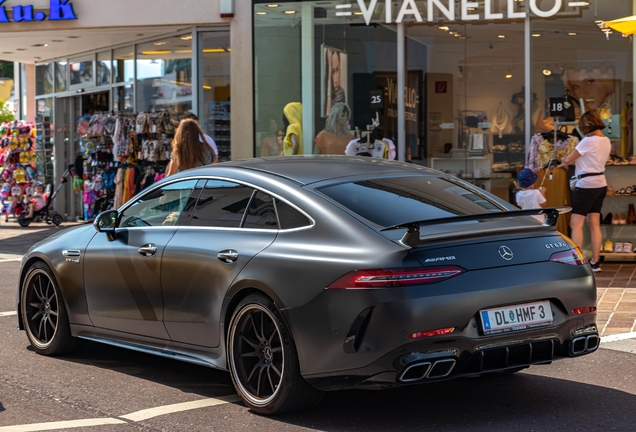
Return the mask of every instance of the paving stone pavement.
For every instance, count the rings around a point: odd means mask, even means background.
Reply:
[[[636,262],[607,262],[602,265],[602,271],[595,274],[598,290],[598,318],[597,322],[602,337],[636,332]],[[50,226],[43,223],[34,223],[26,228],[22,228],[15,222],[7,222],[0,220],[0,261],[10,260],[27,252],[30,247],[37,242],[63,229],[78,225],[78,223],[63,223],[60,227]]]

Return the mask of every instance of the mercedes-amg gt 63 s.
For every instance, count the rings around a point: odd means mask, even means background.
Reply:
[[[413,385],[467,376],[514,373],[528,367],[592,353],[600,346],[596,320],[596,291],[593,273],[579,247],[554,229],[558,216],[568,208],[523,211],[458,178],[417,165],[361,157],[299,156],[236,161],[184,171],[154,184],[119,209],[99,214],[94,223],[65,230],[35,245],[22,260],[17,297],[19,324],[37,353],[53,356],[69,352],[85,339],[229,371],[237,392],[252,411],[268,415],[303,409],[318,403],[324,391],[352,388],[382,388]]]

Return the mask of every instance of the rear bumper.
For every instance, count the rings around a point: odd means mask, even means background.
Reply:
[[[596,286],[589,266],[572,266],[550,262],[469,272],[437,284],[408,288],[368,290],[326,290],[306,305],[284,310],[296,344],[302,375],[315,386],[324,390],[348,388],[365,385],[385,387],[423,381],[429,381],[548,363],[559,358],[579,356],[594,351],[598,345],[598,332],[595,325],[596,314],[574,315],[572,309],[596,305]],[[484,335],[478,311],[483,309],[538,301],[550,300],[554,321],[548,326],[501,334]],[[452,334],[419,339],[408,339],[412,333],[450,327],[457,328]],[[413,369],[417,363],[423,364],[420,371]],[[423,378],[410,380],[420,372]],[[429,362],[431,371],[425,370]]]
[[[327,391],[359,387],[372,389],[393,387],[432,382],[528,367],[532,365],[548,364],[559,359],[582,356],[597,351],[600,341],[593,313],[584,320],[590,323],[579,328],[580,322],[576,319],[570,320],[557,329],[544,329],[540,331],[527,333],[520,338],[502,337],[490,340],[485,345],[483,340],[464,338],[441,338],[434,341],[424,341],[407,344],[387,354],[372,364],[362,368],[334,373],[305,376],[306,380],[315,387]],[[572,335],[571,329],[578,330],[579,334]]]

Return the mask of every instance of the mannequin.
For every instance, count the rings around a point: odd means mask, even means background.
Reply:
[[[349,133],[349,121],[351,112],[349,108],[345,103],[340,102],[334,104],[326,121],[325,128],[316,137],[314,141],[314,153],[319,154],[333,154],[344,155],[346,146],[355,137]]]
[[[303,154],[303,150],[302,145],[303,141],[302,134],[302,104],[298,102],[293,102],[286,105],[284,109],[283,122],[286,129],[284,143],[284,155],[296,155]]]

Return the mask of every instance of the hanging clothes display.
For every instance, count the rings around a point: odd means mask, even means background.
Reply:
[[[548,133],[539,133],[534,135],[531,139],[526,162],[526,167],[536,172],[536,171],[545,166],[553,159],[560,162],[571,153],[575,149],[579,142],[578,138],[574,136],[561,133],[557,133],[557,141],[555,145],[554,140],[554,132]]]
[[[508,128],[509,120],[509,114],[505,109],[502,102],[500,102],[496,111],[494,118],[493,117],[492,132],[499,135],[497,136],[501,139],[503,136],[504,131]]]
[[[538,178],[533,187],[537,189],[541,186],[546,187],[546,199],[545,208],[571,206],[568,171],[551,165],[549,168],[542,168],[537,171]],[[570,219],[570,213],[558,216],[557,230],[563,234],[568,236],[568,230]]]
[[[175,131],[168,111],[148,113],[98,113],[91,116],[84,116],[79,119],[77,131],[81,136],[80,145],[82,152],[79,159],[83,169],[79,171],[75,192],[83,194],[84,216],[85,220],[93,219],[97,214],[109,209],[118,209],[139,192],[155,182],[158,173],[162,179],[171,155],[171,144]]]

